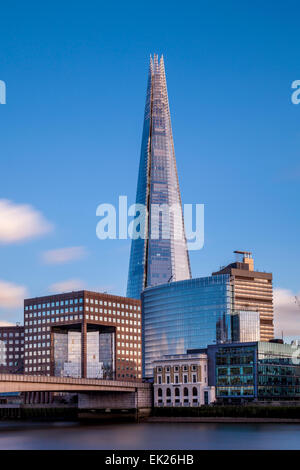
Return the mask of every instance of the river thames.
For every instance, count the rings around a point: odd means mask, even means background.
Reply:
[[[196,449],[207,450],[222,450],[226,449],[243,450],[300,450],[300,424],[260,424],[178,423],[143,423],[99,424],[85,425],[74,422],[35,423],[31,422],[0,422],[0,450],[112,450],[116,449],[123,450],[157,450],[172,449],[192,450]]]

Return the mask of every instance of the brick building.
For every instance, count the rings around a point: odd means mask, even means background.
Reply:
[[[141,317],[141,307],[140,300],[83,290],[34,298],[24,300],[25,354],[25,374],[38,375],[55,375],[64,376],[136,380],[142,378]]]
[[[24,327],[17,324],[18,325],[4,326],[0,326],[0,373],[17,373],[22,374],[24,371]]]

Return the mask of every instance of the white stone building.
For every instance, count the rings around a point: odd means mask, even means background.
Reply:
[[[208,385],[208,376],[207,355],[198,353],[196,354],[185,354],[164,356],[160,359],[153,362],[154,376],[154,406],[199,406],[211,403],[215,401],[215,388]]]

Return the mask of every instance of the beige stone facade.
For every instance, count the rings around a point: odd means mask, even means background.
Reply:
[[[165,356],[153,363],[154,371],[154,406],[199,406],[213,402],[215,398],[214,387],[208,387],[208,379],[207,354],[184,354],[182,355],[175,355]]]

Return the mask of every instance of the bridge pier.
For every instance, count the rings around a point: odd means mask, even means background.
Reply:
[[[139,419],[150,415],[152,410],[152,392],[151,388],[142,389],[137,388],[132,392],[100,392],[78,393],[78,409],[79,417],[89,418],[102,418],[104,415],[109,416],[110,412],[112,417],[117,415],[119,417],[118,412],[122,414],[127,413],[134,416],[134,419],[139,420]]]

